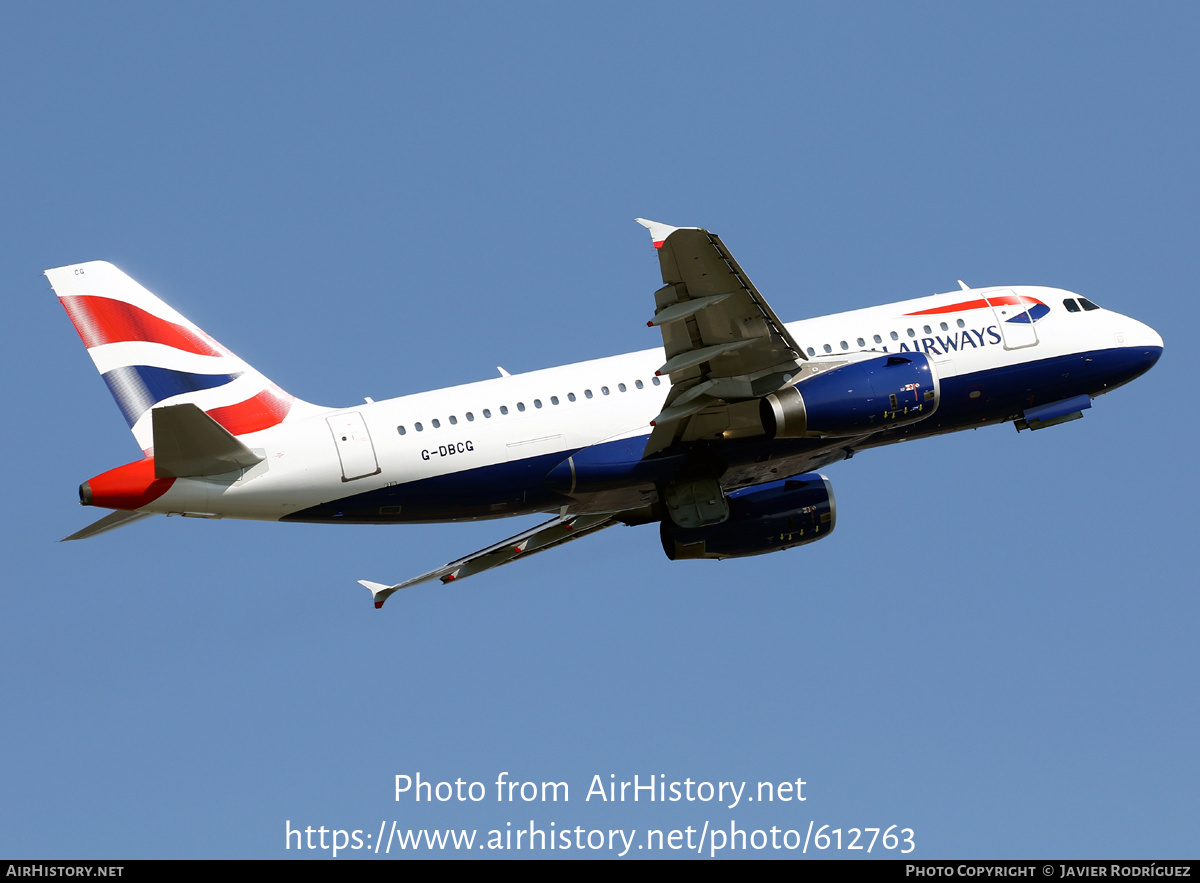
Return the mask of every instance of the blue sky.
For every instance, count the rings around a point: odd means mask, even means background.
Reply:
[[[912,827],[919,857],[1194,857],[1200,780],[1193,373],[1184,349],[1196,322],[1198,12],[1189,4],[798,4],[412,5],[27,5],[0,12],[2,348],[9,383],[0,695],[0,855],[15,857],[285,857],[285,823],[376,832],[382,820],[413,828],[600,827]],[[717,231],[781,316],[790,320],[974,285],[1037,283],[1071,289],[1159,329],[1167,351],[1148,376],[1099,400],[1083,420],[1031,435],[1000,427],[875,451],[827,469],[838,496],[839,529],[824,543],[746,561],[668,563],[652,528],[618,529],[451,588],[417,588],[375,612],[357,579],[401,580],[517,531],[526,521],[386,528],[153,519],[82,543],[56,543],[99,514],[75,506],[77,484],[139,453],[41,270],[93,258],[113,261],[293,394],[330,406],[403,394],[655,345],[645,323],[660,276],[638,216]],[[600,804],[582,799],[594,775],[703,781],[805,780],[804,804]],[[394,801],[394,775],[491,783],[502,770],[515,780],[568,782],[566,805]]]

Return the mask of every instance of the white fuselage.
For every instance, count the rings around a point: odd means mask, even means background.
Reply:
[[[665,359],[662,347],[321,412],[240,437],[244,444],[266,456],[258,465],[229,475],[179,479],[143,512],[276,520],[339,500],[452,476],[478,474],[483,484],[509,465],[532,464],[527,482],[536,487],[545,473],[544,465],[594,445],[646,436],[669,391],[669,378],[654,375]],[[867,350],[925,352],[933,359],[944,389],[950,377],[966,383],[1001,370],[1086,354],[1163,345],[1160,337],[1145,324],[1097,307],[1068,313],[1063,301],[1078,295],[1047,287],[1010,287],[1003,290],[1032,297],[1049,307],[1049,313],[1021,327],[1009,326],[993,307],[969,305],[997,289],[965,290],[806,320],[786,326],[814,364]],[[380,513],[379,521],[444,520],[494,517],[522,510],[520,500],[502,506],[484,494],[476,501],[464,498],[452,514],[410,516],[402,504]],[[1002,408],[948,423],[943,419],[936,432],[1005,419]],[[1086,394],[1097,395],[1130,378],[1120,374],[1109,381],[1090,379]],[[974,403],[944,400],[938,414],[950,419],[956,409]],[[551,508],[534,492],[526,500],[526,510]],[[331,520],[333,509],[314,520]]]

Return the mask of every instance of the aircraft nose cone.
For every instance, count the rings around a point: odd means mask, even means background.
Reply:
[[[1146,354],[1146,361],[1145,366],[1147,370],[1155,364],[1161,356],[1164,345],[1162,337],[1152,327],[1140,324],[1132,342],[1133,346],[1145,350]]]
[[[1163,348],[1163,339],[1154,329],[1149,326],[1142,323],[1136,323],[1135,327],[1129,337],[1131,346],[1138,347],[1148,347],[1157,349],[1160,354]]]
[[[1152,328],[1141,323],[1134,323],[1134,327],[1125,333],[1126,339],[1126,349],[1127,357],[1133,362],[1131,366],[1135,372],[1134,376],[1138,376],[1146,372],[1156,364],[1163,352],[1163,341],[1161,336]]]

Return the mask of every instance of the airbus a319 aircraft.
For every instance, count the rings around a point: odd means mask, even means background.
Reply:
[[[47,270],[47,276],[131,428],[144,456],[81,484],[80,503],[116,510],[66,540],[88,537],[153,514],[325,523],[447,522],[546,513],[551,520],[434,570],[393,585],[362,580],[379,608],[397,590],[435,579],[448,583],[613,526],[656,524],[669,559],[734,558],[787,549],[825,538],[837,523],[831,482],[816,471],[871,447],[1012,420],[1019,430],[1036,430],[1079,418],[1096,397],[1147,372],[1161,356],[1163,341],[1152,328],[1068,291],[1031,285],[971,288],[784,325],[716,234],[638,219],[649,230],[663,271],[650,324],[662,333],[660,348],[484,381],[342,408],[319,407],[290,395],[114,266],[98,261]]]

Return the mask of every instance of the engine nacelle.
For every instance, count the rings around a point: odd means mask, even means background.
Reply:
[[[900,353],[878,357],[846,365],[809,378],[764,398],[760,407],[760,415],[767,434],[774,438],[835,437],[857,435],[925,419],[935,411],[940,401],[940,385],[931,359],[925,353]]]
[[[698,528],[680,528],[667,517],[661,522],[660,535],[664,550],[671,560],[708,558],[713,559],[744,557],[772,552],[813,542],[826,536],[833,530],[836,520],[836,507],[830,483],[823,475],[809,474],[739,490],[727,495],[730,511],[728,519],[722,523]]]

